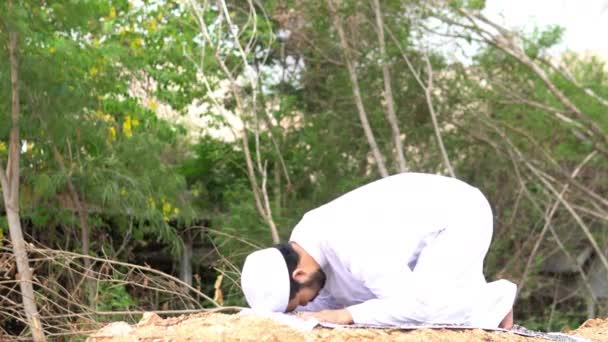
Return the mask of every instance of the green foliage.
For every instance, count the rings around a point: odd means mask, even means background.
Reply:
[[[251,50],[244,60],[236,52],[226,19],[214,6],[205,7],[202,17],[212,39],[206,42],[189,7],[180,1],[104,1],[16,2],[11,10],[0,4],[0,159],[6,161],[11,93],[7,48],[8,30],[18,30],[23,152],[21,156],[21,215],[36,237],[63,248],[68,237],[79,236],[80,223],[69,187],[71,181],[86,210],[91,232],[91,254],[116,251],[128,235],[132,240],[119,257],[132,256],[133,246],[148,246],[160,240],[175,257],[181,253],[183,228],[192,225],[210,227],[196,243],[211,251],[216,249],[238,268],[246,254],[254,248],[243,240],[265,247],[272,243],[268,225],[257,209],[243,151],[244,143],[213,138],[205,128],[198,139],[189,141],[187,128],[168,122],[158,116],[168,106],[184,115],[192,104],[203,104],[200,116],[209,121],[209,130],[229,126],[222,110],[207,105],[214,100],[225,110],[234,111],[236,103],[233,93],[218,97],[215,91],[225,91],[226,76],[219,65],[218,55],[236,78],[248,67],[272,71],[292,59],[304,61],[304,68],[289,76],[289,67],[281,78],[261,73],[258,85],[237,87],[245,108],[238,114],[246,126],[258,186],[264,183],[273,217],[283,242],[305,212],[378,177],[357,113],[350,77],[326,1],[316,0],[307,2],[270,0],[256,6],[256,27],[245,2],[228,1],[229,18],[239,30],[236,40]],[[397,173],[391,128],[387,120],[381,59],[389,67],[395,107],[409,171],[442,173],[443,166],[424,92],[405,63],[402,53],[409,57],[423,80],[427,79],[424,56],[428,52],[435,76],[432,94],[447,151],[456,168],[456,175],[483,190],[492,203],[496,218],[495,239],[485,264],[489,279],[498,274],[516,280],[523,272],[522,261],[530,255],[530,243],[543,225],[546,207],[554,202],[544,185],[526,169],[524,160],[542,171],[558,187],[600,140],[582,140],[580,123],[560,119],[554,112],[573,117],[539,77],[512,56],[492,46],[484,46],[468,65],[454,63],[434,51],[422,51],[416,36],[418,20],[407,13],[429,17],[433,12],[416,1],[381,1],[386,29],[386,56],[380,56],[373,10],[366,1],[342,1],[338,12],[344,23],[368,119],[391,173]],[[563,27],[538,28],[523,41],[526,54],[538,64],[564,95],[604,132],[608,132],[606,105],[586,93],[583,86],[608,99],[608,76],[604,61],[566,54],[564,61],[578,85],[540,61],[562,39]],[[553,313],[533,307],[525,322],[529,328],[556,329],[579,322],[572,304]],[[125,310],[144,303],[131,295],[126,287],[105,285],[98,289],[99,310]],[[595,158],[584,169],[579,182],[599,194],[606,193],[607,159]],[[566,196],[591,226],[606,227],[596,208],[583,211],[588,200],[573,185]],[[553,243],[545,240],[532,263],[532,280],[540,283],[539,269]],[[486,4],[483,0],[457,0],[448,2],[453,9],[482,10]],[[224,285],[226,304],[245,304],[237,286]],[[575,224],[561,207],[554,222],[556,228],[572,229]],[[199,285],[207,293],[212,293],[216,259]],[[520,296],[532,299],[544,295],[538,286],[528,286]],[[291,29],[291,38],[280,42],[274,37],[278,29]],[[80,241],[72,239],[68,249],[80,250]],[[6,233],[6,218],[0,215],[0,227]],[[465,31],[464,37],[473,37],[475,32]]]
[[[482,10],[484,9],[486,5],[486,1],[484,0],[451,0],[447,3],[451,8],[456,9],[465,8],[469,10]]]
[[[484,9],[486,5],[486,1],[484,0],[469,0],[467,6],[468,9],[475,10],[482,10]]]
[[[587,318],[583,313],[584,307],[578,303],[574,307],[568,308],[556,308],[549,305],[541,306],[542,315],[540,314],[536,317],[533,316],[521,321],[520,325],[522,325],[531,330],[555,332],[556,331],[566,331],[578,328]],[[550,321],[546,321],[546,317],[550,317]],[[552,310],[556,310],[553,312],[549,312]]]
[[[39,227],[47,225],[74,226],[74,217],[68,213],[77,209],[67,185],[73,182],[81,202],[94,212],[102,210],[107,218],[128,216],[136,222],[134,235],[141,236],[145,232],[167,242],[177,254],[182,246],[175,230],[167,224],[169,218],[177,215],[183,220],[191,220],[197,211],[182,198],[186,188],[185,179],[176,172],[175,152],[182,148],[184,130],[157,118],[153,110],[129,92],[142,83],[137,82],[154,80],[163,90],[166,98],[184,99],[172,102],[182,109],[197,93],[183,86],[173,89],[173,84],[193,83],[195,73],[191,64],[184,62],[183,55],[174,53],[175,47],[162,45],[167,37],[165,30],[173,30],[191,34],[176,42],[180,44],[193,38],[195,30],[175,30],[177,23],[185,10],[171,2],[160,2],[153,6],[133,6],[127,1],[92,1],[43,4],[25,1],[0,14],[2,54],[6,56],[6,31],[19,30],[19,74],[22,103],[21,137],[27,144],[27,151],[22,155],[23,203],[22,217]],[[0,89],[1,122],[11,122],[5,116],[10,106],[10,86]],[[1,125],[0,142],[6,147],[9,125]],[[0,75],[8,75],[8,57],[0,65]],[[176,69],[180,69],[180,82],[163,83],[163,79],[172,81]],[[0,148],[0,157],[4,157],[5,148]],[[167,12],[169,6],[177,10]],[[10,78],[1,77],[3,83]],[[92,214],[91,223],[96,222]]]
[[[116,285],[109,284],[103,283],[105,284],[101,284],[97,292],[98,300],[99,303],[98,308],[99,311],[125,311],[136,304],[134,300],[128,293],[124,285],[120,284]]]
[[[124,284],[101,283],[99,287],[97,288],[95,297],[98,303],[96,309],[98,311],[127,311],[133,308],[137,305],[137,301],[129,294]],[[103,315],[98,318],[98,322],[110,322],[124,319],[124,315]]]
[[[6,236],[7,233],[8,235],[8,225],[7,218],[5,215],[1,215],[0,218],[0,232],[2,232],[2,237]]]
[[[524,49],[527,55],[532,58],[535,58],[539,56],[545,51],[550,48],[560,43],[564,34],[565,30],[562,26],[553,25],[543,29],[535,28],[529,40],[526,40],[524,44]]]

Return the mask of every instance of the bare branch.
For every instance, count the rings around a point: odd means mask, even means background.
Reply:
[[[428,54],[424,54],[427,77],[427,83],[423,82],[420,75],[415,69],[411,61],[405,52],[402,46],[389,28],[385,27],[391,38],[399,50],[410,71],[421,88],[424,92],[427,105],[432,121],[436,138],[444,164],[451,176],[455,178],[455,174],[444,145],[437,119],[437,114],[434,107],[432,95],[433,85],[433,71]]]
[[[374,9],[376,20],[376,31],[378,36],[381,58],[386,106],[386,115],[391,127],[395,148],[395,152],[400,171],[403,172],[407,171],[407,168],[405,160],[401,138],[401,133],[399,127],[399,123],[396,115],[391,83],[391,74],[390,74],[388,57],[386,53],[384,31],[384,24],[379,0],[373,0],[372,5]]]
[[[519,287],[520,291],[524,286],[531,266],[542,241],[543,241],[545,235],[557,210],[561,201],[557,200],[556,199],[552,206],[545,215],[544,219],[545,223],[528,258],[522,277],[519,283]],[[583,166],[589,162],[596,154],[595,150],[587,156],[575,169],[572,173],[570,177],[574,178],[578,175]],[[569,184],[565,184],[562,189],[559,195],[563,196],[566,192],[568,190]]]
[[[532,173],[538,180],[543,177],[533,171],[535,170],[530,168],[531,165],[528,160],[524,158],[522,154],[509,139],[502,130],[489,120],[482,120],[480,121],[492,129],[508,144],[506,144],[509,148],[507,151],[514,166],[517,173],[519,174],[516,158],[517,159],[522,162]],[[552,224],[549,223],[544,226],[543,231],[548,228],[551,232],[560,249],[573,264],[576,265],[578,272],[591,297],[591,299],[595,301],[592,289],[587,276],[585,272],[580,265],[563,244],[560,237],[554,229]],[[527,197],[538,211],[543,212],[540,205],[533,195],[528,191],[527,187],[523,186],[524,192]],[[553,215],[552,210],[547,210],[544,215],[546,219],[550,220]],[[584,163],[579,164],[580,168],[574,169],[577,174],[580,170],[593,156],[592,154]],[[521,292],[526,278],[523,276],[518,291]],[[562,203],[563,201],[558,197],[556,201]],[[539,243],[541,239],[537,239],[537,243]],[[567,190],[566,185],[562,188]],[[524,271],[524,276],[526,275],[526,271]],[[555,203],[551,208],[555,207]],[[541,235],[545,235],[542,231]]]
[[[5,170],[3,166],[2,159],[0,159],[0,185],[2,190],[4,191],[8,191],[8,181]],[[5,205],[6,207],[6,202]]]
[[[230,82],[230,89],[237,106],[237,114],[241,117],[243,124],[243,128],[240,133],[240,137],[246,162],[247,172],[257,209],[259,213],[269,226],[274,242],[278,236],[276,226],[270,213],[266,211],[266,207],[263,203],[263,190],[259,187],[253,161],[250,150],[247,133],[246,122],[242,117],[247,111],[246,107],[243,102],[235,76],[229,69],[226,64],[219,51],[219,47],[213,45],[213,40],[208,30],[208,26],[204,19],[203,10],[195,0],[189,0],[188,3],[195,18],[205,41],[213,47],[214,55],[224,75]],[[231,21],[225,1],[219,0],[219,4],[222,9],[223,16],[229,25],[228,29],[233,38],[232,42],[239,52],[239,57],[244,65],[250,68],[247,59],[247,49],[244,49],[240,43],[237,35],[232,28],[235,27]],[[254,93],[254,103],[257,86],[252,77],[247,77]],[[196,66],[200,69],[203,78],[206,78],[202,63]],[[247,0],[251,10],[254,10],[254,6],[251,0]],[[209,88],[209,81],[203,80],[204,84]],[[202,48],[202,54],[204,54],[205,45]]]
[[[379,148],[370,125],[361,96],[356,68],[352,59],[351,54],[341,20],[337,11],[334,0],[327,0],[327,3],[333,18],[333,24],[338,33],[344,58],[346,63],[350,78],[353,95],[361,123],[369,145],[378,168],[378,171],[382,177],[387,177],[389,174],[384,162],[384,158]]]
[[[456,177],[448,155],[444,145],[440,130],[437,119],[437,114],[434,107],[432,98],[433,82],[433,70],[428,56],[425,52],[424,56],[427,70],[428,78],[427,86],[424,88],[427,104],[432,121],[435,133],[442,157],[445,165],[449,173],[452,177]]]
[[[608,156],[608,136],[597,123],[592,120],[565,95],[554,83],[543,69],[524,52],[522,48],[513,41],[514,33],[501,26],[479,13],[473,13],[463,10],[458,11],[476,28],[476,32],[488,42],[510,55],[534,72],[542,81],[548,89],[562,105],[592,132],[595,138],[594,143],[594,147],[605,156]],[[479,21],[492,27],[498,31],[501,35],[493,35],[489,30],[482,28],[478,22]]]
[[[511,148],[517,156],[523,163],[545,187],[550,193],[554,195],[557,201],[567,209],[576,222],[586,238],[590,243],[601,262],[604,267],[608,270],[608,260],[602,248],[598,244],[597,240],[593,236],[589,228],[580,217],[569,203],[563,198],[563,194],[557,191],[554,186],[550,183],[540,170],[527,160],[506,135],[496,126],[491,126],[504,140]],[[548,228],[552,229],[550,224]]]

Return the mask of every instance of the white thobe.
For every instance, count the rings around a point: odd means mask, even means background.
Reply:
[[[306,214],[293,230],[290,240],[296,242],[319,263],[327,277],[326,284],[314,301],[297,310],[310,311],[346,308],[352,316],[355,323],[391,325],[427,323],[465,324],[484,327],[496,327],[512,307],[517,286],[505,280],[487,283],[483,274],[483,261],[491,241],[493,222],[492,211],[486,199],[478,189],[453,178],[427,174],[404,173],[379,180],[354,190]]]

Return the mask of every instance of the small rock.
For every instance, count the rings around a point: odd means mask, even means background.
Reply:
[[[95,333],[89,336],[86,341],[90,342],[103,341],[107,339],[120,338],[126,338],[130,337],[131,332],[135,329],[126,322],[120,321],[122,322],[117,322],[111,323],[107,325]],[[130,339],[121,339],[121,341],[130,341]],[[132,340],[136,341],[135,336]]]
[[[158,314],[151,312],[144,312],[143,316],[139,322],[137,323],[137,327],[152,325],[157,323],[163,321],[163,317],[162,319]]]

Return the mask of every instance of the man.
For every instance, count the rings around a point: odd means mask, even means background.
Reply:
[[[483,274],[483,260],[490,244],[493,227],[493,215],[487,200],[478,189],[456,179],[436,175],[413,173],[403,173],[376,181],[354,190],[304,215],[293,231],[289,243],[254,252],[247,257],[242,272],[242,287],[248,303],[253,309],[278,312],[303,311],[302,316],[339,324],[363,323],[368,324],[395,325],[424,323],[462,324],[491,328],[500,327],[509,329],[513,326],[512,307],[516,292],[516,284],[503,280],[487,283]]]

